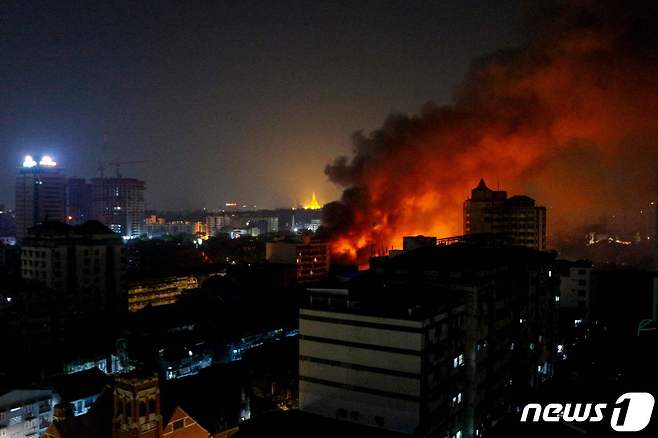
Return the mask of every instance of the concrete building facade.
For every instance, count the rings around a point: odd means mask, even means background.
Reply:
[[[89,221],[84,224],[74,226],[58,222],[48,222],[30,229],[21,249],[21,272],[24,279],[41,283],[56,294],[58,299],[68,303],[75,309],[105,313],[125,310],[124,278],[126,263],[125,249],[121,237],[97,221]]]
[[[157,306],[171,304],[175,303],[185,290],[194,289],[199,287],[199,280],[194,276],[179,276],[175,277],[169,277],[147,280],[136,281],[129,285],[128,290],[128,308],[130,312],[136,312],[148,306]]]
[[[558,264],[558,271],[560,278],[560,298],[561,317],[566,320],[569,324],[579,325],[578,321],[587,323],[590,319],[592,292],[592,274],[593,270],[592,263],[587,261],[579,261],[573,262],[560,260]]]
[[[312,239],[310,235],[304,235],[301,241],[278,241],[266,243],[266,260],[271,263],[294,265],[296,266],[296,277],[298,282],[310,282],[320,280],[328,276],[330,264],[330,255],[328,242],[319,240]]]
[[[144,233],[145,205],[144,193],[146,186],[144,181],[132,178],[120,178],[92,178],[92,218],[104,224],[114,232],[126,238],[138,237]]]
[[[513,244],[546,251],[547,245],[547,218],[546,207],[535,206],[535,200],[523,195],[507,197],[507,192],[503,191],[492,190],[487,187],[485,181],[481,180],[478,186],[472,190],[471,197],[464,202],[463,215],[464,234],[494,233],[503,235],[510,239]]]
[[[0,395],[0,437],[7,438],[16,438],[39,437],[49,426],[53,420],[53,407],[59,401],[57,396],[51,389],[16,389]]]
[[[393,256],[372,259],[370,272],[356,279],[345,289],[333,290],[309,289],[307,300],[300,311],[300,409],[315,414],[414,436],[442,436],[470,438],[485,435],[498,419],[513,411],[517,395],[541,384],[552,376],[557,343],[559,280],[553,274],[553,255],[521,247],[484,248],[456,244],[442,247],[425,247]]]

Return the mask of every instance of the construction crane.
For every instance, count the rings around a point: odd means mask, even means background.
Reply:
[[[151,160],[133,160],[131,161],[112,161],[107,163],[107,164],[116,168],[116,177],[121,179],[120,168],[121,165],[130,164],[138,164],[149,163]],[[97,169],[99,172],[101,178],[105,177],[104,176],[104,168],[103,163],[99,161]]]

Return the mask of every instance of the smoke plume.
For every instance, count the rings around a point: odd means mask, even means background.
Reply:
[[[528,28],[534,33],[524,48],[500,51],[475,62],[451,104],[442,106],[427,102],[416,115],[391,114],[379,129],[369,134],[358,132],[353,135],[353,157],[339,157],[324,169],[331,181],[345,188],[341,199],[324,207],[324,221],[332,237],[334,253],[355,261],[400,245],[403,235],[418,234],[445,236],[462,234],[462,204],[482,176],[494,189],[497,185],[511,193],[528,193],[548,208],[551,240],[585,224],[625,215],[627,223],[655,198],[655,168],[658,139],[658,1],[593,1],[544,2],[529,15]]]

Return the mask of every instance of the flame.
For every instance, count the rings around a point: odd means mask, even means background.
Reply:
[[[511,194],[528,194],[548,208],[549,241],[613,214],[637,211],[655,196],[655,166],[658,147],[658,80],[658,34],[655,30],[658,14],[651,1],[632,5],[612,0],[608,2],[574,2],[573,7],[555,10],[557,15],[538,39],[522,49],[495,54],[476,64],[451,105],[426,104],[417,115],[392,114],[377,131],[353,135],[354,156],[338,158],[324,169],[330,180],[345,189],[341,200],[323,206],[323,223],[331,235],[333,255],[360,264],[372,257],[401,246],[402,236],[422,234],[443,237],[462,234],[463,203],[481,178],[498,182]],[[584,14],[594,19],[583,20]]]

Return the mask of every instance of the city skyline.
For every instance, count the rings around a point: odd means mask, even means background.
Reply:
[[[0,7],[0,269],[0,438],[257,438],[268,436],[413,438],[604,437],[622,430],[656,438],[657,361],[652,354],[658,337],[658,0],[587,0],[237,0],[116,0],[102,1],[5,0]]]
[[[27,153],[56,155],[69,174],[89,178],[97,175],[97,161],[151,160],[151,164],[125,169],[126,175],[141,173],[151,189],[148,203],[153,209],[211,207],[236,198],[266,208],[296,205],[314,191],[322,202],[338,199],[340,192],[323,174],[324,167],[338,155],[350,153],[352,132],[375,129],[391,111],[414,112],[424,101],[448,102],[473,60],[501,47],[516,46],[521,38],[517,22],[522,9],[516,0],[496,3],[452,1],[411,7],[402,1],[383,6],[374,3],[289,5],[282,8],[267,3],[258,5],[219,3],[191,8],[168,2],[130,7],[126,2],[96,6],[40,2],[5,2],[1,11],[6,32],[0,47],[5,55],[2,89],[4,104],[0,111],[0,147],[6,157],[0,165],[0,204],[13,205],[11,182],[17,165]]]

